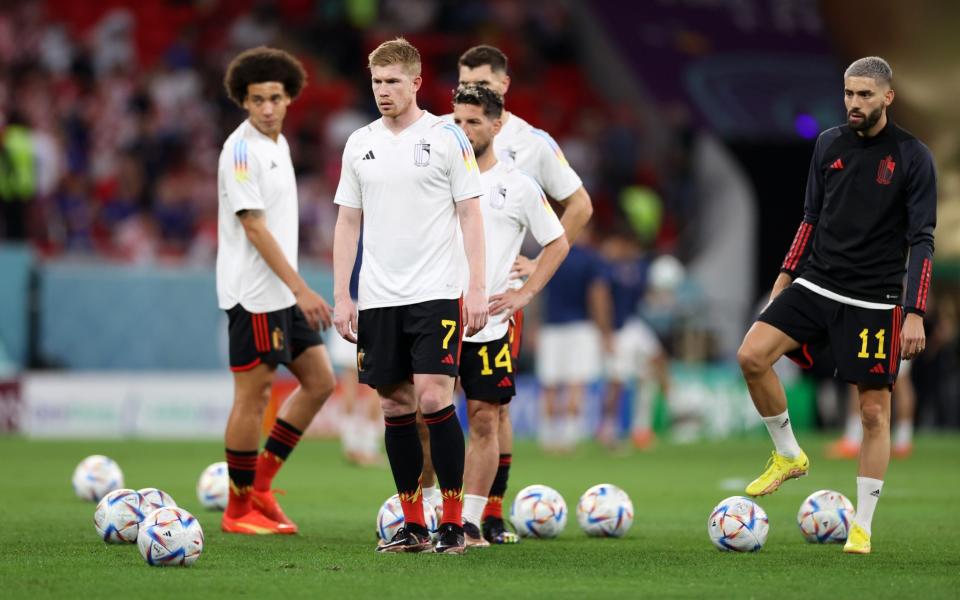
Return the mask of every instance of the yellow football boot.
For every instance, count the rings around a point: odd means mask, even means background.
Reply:
[[[809,460],[806,454],[801,450],[800,455],[792,460],[773,451],[764,471],[760,476],[749,484],[745,490],[749,496],[761,496],[769,494],[777,490],[784,481],[806,475],[809,469]]]
[[[854,522],[849,533],[848,538],[843,548],[844,553],[865,554],[871,553],[871,545],[870,534],[859,525]]]

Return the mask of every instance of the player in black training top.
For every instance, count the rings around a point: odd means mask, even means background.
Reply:
[[[936,207],[936,177],[931,153],[920,141],[888,120],[887,109],[894,100],[891,67],[880,57],[866,57],[853,62],[843,75],[847,124],[824,131],[818,138],[808,176],[803,221],[785,258],[768,305],[747,334],[737,356],[754,403],[767,427],[776,448],[763,474],[745,488],[752,497],[772,493],[784,480],[805,475],[810,463],[792,433],[784,391],[771,366],[784,354],[809,367],[819,348],[829,345],[840,377],[858,387],[863,433],[857,484],[857,509],[844,552],[870,553],[871,522],[889,461],[891,389],[902,358],[911,359],[923,350],[925,342],[922,320],[930,288]]]

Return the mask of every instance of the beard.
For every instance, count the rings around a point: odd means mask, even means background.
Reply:
[[[489,141],[486,143],[481,145],[477,145],[473,147],[475,158],[479,158],[485,154],[489,148],[490,144]]]
[[[848,113],[848,124],[851,129],[855,131],[868,131],[879,121],[883,114],[883,107],[879,107],[867,115],[863,116],[862,120],[858,125],[850,120],[850,114],[854,114],[852,113]],[[855,113],[856,114],[863,115],[863,113]]]

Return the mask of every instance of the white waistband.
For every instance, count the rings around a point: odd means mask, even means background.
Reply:
[[[868,309],[887,310],[895,308],[895,305],[865,301],[851,298],[838,294],[806,280],[802,278],[798,278],[794,282],[813,292],[830,299],[841,303]]]

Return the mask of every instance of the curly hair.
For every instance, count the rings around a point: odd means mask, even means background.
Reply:
[[[285,93],[292,98],[296,97],[306,84],[307,75],[300,61],[283,50],[261,46],[243,51],[232,60],[227,69],[224,79],[224,84],[228,97],[241,107],[247,95],[249,85],[267,82],[279,82],[283,84]]]
[[[490,119],[497,119],[501,117],[504,109],[504,101],[502,96],[496,92],[486,87],[471,85],[465,85],[457,88],[454,93],[453,100],[453,105],[462,104],[467,104],[477,106],[481,108],[485,116]]]

